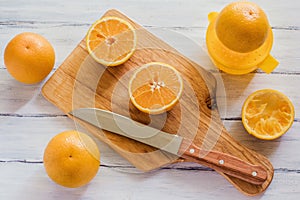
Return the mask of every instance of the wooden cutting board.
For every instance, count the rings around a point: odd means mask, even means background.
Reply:
[[[163,130],[169,133],[181,135],[191,139],[203,149],[218,151],[230,154],[250,163],[263,166],[268,171],[268,179],[261,185],[254,185],[233,177],[220,173],[240,191],[248,195],[255,195],[264,191],[271,182],[273,175],[273,167],[267,158],[243,146],[233,139],[225,129],[219,116],[215,100],[216,81],[212,74],[206,71],[201,67],[188,59],[164,42],[121,13],[115,10],[109,10],[103,16],[117,16],[130,22],[136,30],[138,40],[137,49],[131,58],[122,65],[115,67],[106,67],[95,62],[89,55],[86,48],[85,37],[44,85],[42,89],[42,93],[46,99],[62,110],[66,114],[75,108],[92,107],[109,110],[130,117],[135,120]],[[128,93],[128,80],[134,69],[149,62],[163,62],[174,66],[181,74],[184,81],[184,91],[179,103],[167,114],[150,116],[139,111],[130,103]],[[107,144],[138,168],[144,171],[152,170],[173,162],[185,162],[183,159],[140,143],[109,132],[100,130],[82,121],[78,120],[81,125],[98,138]]]

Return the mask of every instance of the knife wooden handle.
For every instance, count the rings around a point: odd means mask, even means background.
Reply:
[[[179,152],[182,158],[184,158],[188,161],[199,163],[215,170],[222,173],[238,178],[252,184],[259,185],[263,184],[267,178],[267,171],[261,166],[251,164],[245,161],[231,155],[220,152],[214,151],[206,151],[201,149],[188,139],[184,139],[181,145]]]

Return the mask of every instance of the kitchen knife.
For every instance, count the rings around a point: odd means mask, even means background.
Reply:
[[[201,164],[205,163],[205,165],[217,171],[240,179],[255,185],[260,185],[264,183],[267,178],[267,172],[262,166],[254,165],[231,155],[215,151],[207,151],[200,148],[195,145],[192,140],[176,135],[167,133],[143,124],[121,115],[105,110],[94,108],[81,108],[71,111],[69,114],[79,119],[89,123],[97,127],[126,137],[165,151],[186,159],[190,161],[198,163],[202,160]]]

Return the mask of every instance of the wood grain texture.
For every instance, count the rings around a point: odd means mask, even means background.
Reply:
[[[55,69],[61,64],[82,38],[82,37],[86,32],[94,19],[90,21],[76,26],[69,22],[69,23],[57,21],[57,22],[41,24],[37,21],[31,22],[19,22],[14,25],[7,25],[3,24],[0,34],[0,45],[4,47],[13,36],[21,32],[30,30],[41,34],[47,38],[54,46],[56,54],[56,62]],[[272,54],[279,60],[280,64],[273,73],[268,76],[279,73],[284,74],[300,73],[300,67],[296,61],[300,59],[298,54],[292,54],[289,52],[296,52],[300,43],[294,42],[299,39],[298,30],[292,30],[281,28],[274,28],[273,31],[275,44],[273,45]],[[168,27],[157,25],[159,26],[147,26],[145,27],[151,31],[164,29],[169,32],[175,32],[193,40],[198,46],[191,46],[185,42],[187,40],[176,40],[172,37],[168,37],[162,38],[173,47],[180,50],[183,55],[186,55],[197,61],[207,59],[204,57],[199,57],[199,47],[205,43],[206,23],[199,23],[200,27]],[[0,63],[0,69],[5,69],[4,63]],[[137,21],[143,17],[136,17]],[[19,28],[11,28],[15,26]],[[99,12],[97,16],[100,16]],[[72,35],[72,37],[68,36]]]
[[[292,200],[298,200],[300,195],[299,185],[300,181],[299,171],[300,161],[300,121],[299,87],[300,81],[300,56],[299,52],[300,30],[299,17],[300,1],[288,0],[276,0],[272,1],[258,0],[252,0],[257,3],[266,11],[273,29],[274,39],[272,54],[281,62],[273,73],[268,75],[259,71],[243,76],[232,76],[222,73],[222,80],[225,84],[226,96],[221,96],[218,101],[219,109],[227,105],[227,113],[221,117],[226,128],[237,141],[251,149],[262,154],[270,159],[275,169],[274,177],[271,185],[263,194],[253,197],[246,197],[240,193],[222,177],[206,168],[196,164],[183,162],[170,165],[150,173],[142,173],[104,144],[99,142],[102,165],[98,174],[88,186],[76,189],[69,189],[58,186],[49,180],[42,166],[42,155],[46,144],[53,136],[61,131],[78,128],[63,112],[44,99],[40,92],[43,83],[36,85],[23,85],[15,81],[7,72],[3,62],[0,63],[0,199],[28,199],[33,200],[42,198],[46,200],[59,199],[80,199],[84,200],[97,199],[175,199],[224,199],[279,200],[283,199]],[[39,33],[46,37],[54,46],[56,54],[56,69],[78,43],[86,32],[93,21],[97,19],[107,10],[111,8],[119,9],[151,31],[157,29],[178,32],[191,39],[199,45],[203,44],[207,23],[207,14],[211,11],[217,11],[232,0],[201,1],[197,0],[156,0],[152,1],[140,0],[106,0],[72,1],[71,6],[69,1],[52,0],[52,1],[29,0],[25,3],[18,0],[0,0],[0,45],[2,49],[0,53],[2,59],[4,47],[13,36],[21,32],[28,31]],[[273,141],[265,141],[259,140],[246,133],[241,123],[240,112],[242,103],[250,93],[263,88],[271,88],[280,90],[291,99],[295,106],[296,116],[293,126],[283,137]],[[191,46],[183,40],[178,40],[175,36],[164,37],[158,33],[158,36],[180,51],[184,55],[200,63],[204,60],[204,66],[209,66],[208,57],[199,55],[199,46]]]
[[[72,8],[66,8],[65,3],[57,0],[48,2],[31,0],[21,7],[19,1],[1,0],[1,6],[2,10],[1,17],[3,21],[12,26],[16,23],[26,24],[26,22],[38,21],[44,25],[45,20],[49,23],[60,21],[67,23],[73,23],[75,26],[84,23],[89,23],[99,18],[99,11],[105,12],[103,11],[113,8],[121,10],[126,13],[132,13],[131,17],[134,19],[140,19],[140,23],[147,26],[151,26],[186,27],[199,26],[205,23],[208,12],[221,10],[224,6],[233,0],[204,1],[198,0],[189,0],[183,1],[179,0],[163,1],[159,0],[143,1],[134,0],[130,1],[122,1],[114,0],[106,1],[90,0],[89,2],[81,1],[74,1]],[[286,28],[290,27],[295,28],[299,27],[300,23],[297,19],[297,9],[299,9],[300,5],[299,3],[292,0],[276,0],[276,5],[271,5],[269,1],[261,0],[251,0],[256,3],[257,3],[265,10],[268,15],[271,25],[275,27]],[[201,10],[205,10],[207,12],[201,12]],[[19,13],[18,15],[14,15],[13,13]],[[287,9],[291,12],[286,12]]]
[[[75,123],[66,116],[40,115],[19,115],[15,116],[0,116],[1,125],[0,128],[2,144],[0,146],[0,157],[3,162],[19,160],[24,160],[42,162],[43,151],[48,141],[56,134],[63,131],[79,128]],[[231,133],[232,137],[245,146],[263,154],[264,156],[268,157],[273,164],[275,169],[279,170],[281,169],[295,171],[297,170],[300,162],[300,151],[297,150],[300,142],[300,137],[297,130],[300,128],[300,123],[296,122],[288,133],[278,140],[272,141],[265,141],[259,140],[246,133],[241,122],[238,120],[226,120],[225,126]],[[131,165],[112,150],[106,145],[97,140],[100,149],[102,153],[101,160],[104,165],[109,166],[125,167],[130,167]],[[196,167],[197,165],[183,162],[178,164],[178,168],[183,168]],[[17,143],[15,138],[21,138]],[[289,158],[294,157],[294,159]]]
[[[273,74],[269,75],[256,73],[258,74],[251,73],[243,76],[237,76],[225,74],[221,75],[224,85],[225,94],[217,93],[218,107],[221,109],[226,109],[226,111],[222,117],[223,120],[240,119],[242,105],[247,96],[258,89],[271,88],[281,91],[287,95],[293,103],[296,110],[300,110],[300,94],[295,86],[300,83],[299,75],[295,74]],[[45,100],[40,91],[43,84],[35,85],[24,85],[12,79],[12,78],[5,69],[2,69],[0,75],[0,92],[7,94],[5,95],[0,95],[0,110],[2,114],[11,115],[64,115],[57,107]],[[300,112],[295,112],[295,119],[299,121],[300,119]],[[291,85],[292,87],[287,87],[287,85]],[[234,85],[233,83],[239,83]]]
[[[249,183],[256,185],[261,185],[265,182],[268,177],[267,171],[264,167],[257,165],[253,165],[232,155],[216,151],[207,151],[200,148],[191,141],[185,138],[183,138],[179,151],[183,159],[185,159],[185,162],[192,162],[197,163],[200,161],[204,162],[209,167],[221,173],[223,173],[232,177],[237,178]],[[185,147],[188,146],[188,148]]]
[[[181,74],[185,81],[183,94],[181,100],[177,106],[167,114],[166,120],[161,128],[168,133],[178,134],[191,139],[200,147],[206,150],[213,150],[233,155],[246,162],[264,167],[267,171],[267,180],[261,185],[255,185],[219,172],[241,191],[249,195],[255,195],[260,193],[266,189],[272,180],[273,174],[273,168],[271,164],[265,157],[254,152],[241,145],[230,136],[222,125],[215,103],[215,97],[216,81],[212,75],[204,70],[199,66],[186,58],[180,54],[174,49],[145,30],[122,14],[115,10],[110,10],[103,16],[117,16],[129,20],[137,30],[138,40],[138,46],[136,51],[132,57],[125,63],[121,66],[108,68],[98,64],[89,56],[85,48],[85,43],[84,38],[80,43],[43,87],[42,92],[46,98],[60,108],[63,112],[68,113],[73,109],[85,107],[95,107],[112,111],[120,114],[129,116],[133,119],[147,124],[150,123],[150,116],[140,112],[136,108],[130,104],[127,90],[128,80],[133,69],[153,61],[165,62],[176,68]],[[176,157],[167,153],[129,139],[110,133],[106,131],[102,131],[82,121],[78,120],[80,124],[84,126],[97,137],[108,144],[138,168],[145,171],[149,171],[170,163],[183,161]],[[162,115],[151,116],[151,125],[157,127],[162,120]],[[208,162],[199,161],[201,165],[211,166]],[[192,127],[199,124],[194,131]]]

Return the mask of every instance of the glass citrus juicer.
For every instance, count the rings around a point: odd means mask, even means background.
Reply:
[[[279,63],[270,54],[273,42],[273,34],[266,15],[262,9],[255,4],[250,2],[245,2],[235,2],[228,5],[219,13],[217,12],[212,12],[208,14],[209,24],[206,35],[206,43],[209,55],[214,64],[221,70],[230,74],[246,74],[259,68],[268,74],[273,71]]]

